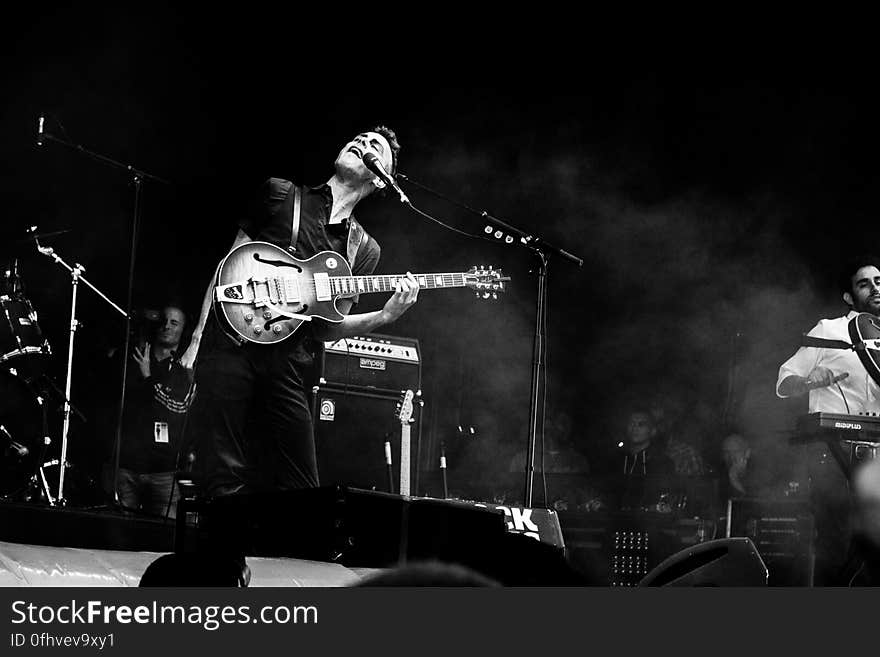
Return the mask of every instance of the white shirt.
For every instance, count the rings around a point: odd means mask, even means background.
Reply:
[[[823,412],[847,414],[855,414],[869,412],[880,412],[880,388],[871,378],[854,351],[850,349],[836,349],[809,347],[802,347],[780,367],[776,390],[777,396],[784,397],[778,390],[783,379],[793,375],[807,377],[817,367],[825,367],[836,375],[847,371],[849,376],[835,384],[809,391],[809,412]],[[810,336],[851,342],[848,330],[849,321],[859,313],[851,310],[846,316],[822,320],[807,334]]]

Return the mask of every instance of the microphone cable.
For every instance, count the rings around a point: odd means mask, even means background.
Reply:
[[[417,208],[411,202],[406,204],[411,209],[424,217],[450,231],[470,238],[479,239],[493,243],[498,243],[498,240],[489,238],[477,233],[470,233],[459,229],[444,222]],[[485,218],[489,214],[484,211],[477,211],[446,196],[432,190],[408,177],[403,172],[398,172],[396,176],[411,184],[436,196],[450,203],[459,207],[478,214]]]

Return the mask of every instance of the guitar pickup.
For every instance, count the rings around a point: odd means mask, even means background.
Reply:
[[[285,304],[297,304],[301,303],[301,295],[299,287],[299,282],[297,277],[284,277],[275,280],[279,291],[279,296]]]
[[[318,302],[330,301],[332,298],[330,279],[328,273],[315,273],[313,278],[314,280],[316,291],[316,298]]]

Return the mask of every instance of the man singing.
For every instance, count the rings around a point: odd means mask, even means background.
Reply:
[[[346,317],[335,325],[316,319],[303,324],[289,339],[274,344],[236,343],[211,315],[213,282],[208,288],[192,341],[182,360],[185,367],[195,367],[201,393],[192,422],[199,444],[207,492],[212,496],[314,487],[319,484],[310,403],[311,388],[317,380],[315,369],[323,341],[368,333],[396,320],[417,301],[418,283],[410,273],[380,311],[350,314],[358,298],[338,300],[337,307]],[[355,137],[337,153],[334,175],[322,186],[298,188],[286,180],[273,178],[266,182],[252,211],[241,221],[232,248],[249,241],[264,241],[292,251],[297,258],[305,260],[324,250],[336,251],[343,257],[354,252],[352,270],[354,275],[370,275],[379,261],[380,247],[357,222],[353,213],[358,203],[385,185],[363,162],[364,156],[372,152],[387,171],[394,175],[400,148],[394,131],[379,125]],[[299,211],[298,228],[294,229],[297,207]]]

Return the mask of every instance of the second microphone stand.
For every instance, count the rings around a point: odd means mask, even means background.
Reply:
[[[548,297],[547,274],[549,255],[556,255],[579,266],[583,266],[583,259],[545,241],[541,238],[521,230],[493,216],[484,210],[477,210],[447,197],[440,193],[412,180],[399,171],[396,176],[438,197],[481,217],[486,224],[483,229],[484,233],[507,245],[519,244],[531,250],[538,260],[537,274],[537,293],[530,396],[529,429],[526,464],[526,477],[524,495],[524,507],[531,507],[533,498],[534,462],[536,444],[539,433],[543,436],[543,412],[542,395],[546,395],[546,338]],[[403,194],[399,192],[402,202],[418,213],[450,229],[443,223],[412,206]]]

